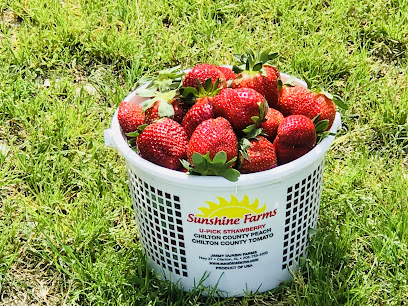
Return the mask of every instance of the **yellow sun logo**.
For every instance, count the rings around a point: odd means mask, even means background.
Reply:
[[[210,201],[205,201],[210,207],[202,207],[198,208],[202,213],[201,215],[197,215],[197,217],[214,218],[212,217],[243,218],[245,215],[250,214],[254,215],[263,213],[266,209],[266,203],[259,209],[259,200],[256,198],[254,202],[250,205],[249,197],[245,195],[242,201],[239,201],[235,196],[231,195],[231,199],[229,202],[225,199],[221,197],[216,197],[220,200],[218,204]]]

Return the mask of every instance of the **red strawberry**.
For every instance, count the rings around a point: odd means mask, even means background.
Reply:
[[[275,109],[271,108],[269,108],[267,113],[265,117],[266,120],[260,124],[260,128],[262,128],[265,135],[266,134],[267,135],[267,139],[272,142],[273,142],[277,134],[277,131],[280,123],[283,119],[284,117],[282,113]]]
[[[271,90],[267,99],[268,102],[270,107],[275,108],[277,107],[277,105],[279,97],[279,90],[278,83],[280,79],[280,72],[276,67],[268,65],[264,65],[263,67],[266,73],[266,77],[269,79],[272,84],[272,90]]]
[[[233,80],[236,76],[236,75],[232,70],[232,69],[227,67],[221,66],[217,66],[217,68],[222,71],[225,77],[226,81],[231,80]]]
[[[269,59],[275,58],[275,54],[268,55],[265,51],[263,53],[256,55],[250,53],[246,56],[238,56],[241,66],[233,66],[233,70],[237,75],[230,86],[233,88],[252,88],[264,96],[271,108],[276,108],[278,100],[278,80],[280,76],[278,69],[269,65],[265,65]]]
[[[156,101],[156,102],[145,110],[145,122],[146,124],[150,124],[161,118],[160,117],[158,111],[160,103],[161,103],[160,101]],[[168,102],[163,102],[166,103]]]
[[[125,133],[129,133],[135,131],[138,127],[144,123],[144,115],[141,106],[133,103],[122,101],[118,108],[118,120],[120,125],[122,129]]]
[[[316,136],[315,127],[312,120],[302,115],[290,115],[282,120],[277,132],[277,136],[274,142],[275,148],[278,158],[280,164],[284,164],[296,159],[310,151],[316,145]]]
[[[239,159],[239,163],[238,170],[242,173],[252,173],[271,169],[277,166],[277,158],[273,144],[264,137],[258,136],[257,138],[249,140],[250,144],[249,148],[247,148],[245,153],[240,152]]]
[[[214,99],[213,104],[215,116],[220,116],[226,118],[231,124],[236,131],[241,131],[254,123],[254,117],[256,117],[256,124],[260,123],[264,118],[268,108],[268,104],[262,95],[253,89],[249,88],[236,88],[238,89],[224,88]]]
[[[213,107],[211,101],[214,99],[211,97],[203,97],[205,98],[200,98],[196,100],[195,104],[190,108],[182,120],[182,124],[186,131],[188,137],[190,137],[198,125],[202,122],[210,118],[214,118],[214,114]]]
[[[319,93],[311,92],[306,101],[302,104],[297,104],[293,106],[292,110],[292,114],[299,114],[304,115],[310,119],[314,119],[315,117],[319,115],[318,121],[328,120],[329,122],[328,126],[326,130],[330,129],[334,121],[336,113],[336,106],[332,99],[329,99],[324,93]]]
[[[214,118],[208,119],[203,122],[196,128],[191,137],[188,144],[187,155],[189,162],[192,163],[192,157],[194,152],[204,155],[208,152],[211,159],[219,152],[222,151],[226,152],[227,156],[227,160],[230,160],[237,156],[238,152],[238,145],[237,138],[230,123],[223,117]]]
[[[259,73],[255,74],[251,73],[243,72],[236,77],[232,83],[232,88],[252,88],[263,96],[268,101],[268,105],[272,107],[276,107],[277,101],[276,94],[270,94],[278,91],[274,87],[272,83],[269,79]]]
[[[288,163],[304,155],[310,151],[311,150],[307,147],[299,147],[289,146],[279,142],[279,137],[276,137],[274,142],[273,144],[275,148],[278,159],[280,165]]]
[[[298,108],[306,103],[310,98],[310,91],[304,87],[296,85],[296,86],[285,85],[281,87],[277,108],[285,117],[294,114],[292,109]]]
[[[186,158],[187,147],[188,141],[186,133],[183,127],[175,121],[169,118],[163,118],[147,126],[136,139],[137,147],[141,157],[156,164],[170,169],[177,170],[181,169],[182,167],[180,160]]]
[[[270,79],[272,82],[276,82],[276,86],[278,85],[278,81],[280,78],[280,72],[277,67],[272,66],[264,64],[263,67],[266,73],[266,77]]]
[[[184,161],[183,164],[192,174],[213,175],[223,176],[229,180],[234,181],[238,180],[239,172],[232,168],[237,158],[238,150],[238,143],[237,138],[230,123],[225,118],[219,117],[205,120],[196,128],[191,137],[188,144],[187,153],[188,160],[191,165]]]
[[[210,78],[213,85],[218,78],[219,80],[219,87],[226,87],[226,79],[223,73],[215,65],[209,64],[199,64],[190,70],[186,75],[182,84],[183,87],[192,87],[198,90],[199,86],[197,80],[204,84],[206,80]]]
[[[181,99],[178,98],[174,100],[173,101],[172,103],[174,111],[174,115],[172,118],[172,119],[181,124],[182,121],[189,109],[188,105],[184,103]]]

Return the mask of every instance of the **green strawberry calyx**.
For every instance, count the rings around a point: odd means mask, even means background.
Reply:
[[[126,134],[127,137],[133,138],[137,138],[140,134],[147,126],[147,124],[143,124],[139,126],[138,127],[135,131],[127,133]]]
[[[337,135],[336,134],[329,131],[326,131],[329,125],[329,120],[325,119],[326,120],[320,120],[319,122],[320,114],[319,114],[313,118],[312,121],[314,123],[315,127],[316,135],[317,139],[316,142],[318,144],[326,137],[330,135],[333,136]]]
[[[244,159],[250,161],[247,151],[251,147],[250,139],[258,139],[258,136],[262,135],[263,136],[267,136],[263,131],[263,129],[259,127],[261,123],[265,121],[265,118],[269,108],[267,103],[259,103],[259,116],[252,116],[251,118],[254,123],[250,125],[243,129],[244,135],[239,141],[239,151]]]
[[[232,70],[237,74],[245,72],[256,72],[266,76],[266,72],[263,67],[266,64],[272,65],[272,62],[278,57],[278,53],[269,53],[269,51],[257,52],[256,54],[251,50],[247,50],[246,54],[233,54],[234,58],[237,60],[238,64],[233,66]]]
[[[227,155],[225,151],[220,151],[211,159],[208,152],[204,155],[194,152],[192,156],[192,166],[187,160],[181,160],[183,167],[187,169],[189,174],[195,175],[212,176],[220,176],[225,178],[230,181],[234,182],[237,181],[240,175],[239,171],[231,167],[234,162],[236,161],[237,157],[232,158],[231,160],[227,161]]]
[[[181,87],[180,89],[180,93],[183,98],[183,101],[188,104],[191,105],[195,103],[196,99],[200,98],[209,97],[215,97],[222,89],[222,87],[219,87],[220,81],[218,78],[212,85],[212,80],[213,79],[209,78],[205,80],[204,84],[203,84],[198,80],[197,79],[198,87],[198,91],[196,88],[192,87]]]
[[[175,90],[180,88],[182,83],[182,79],[185,73],[180,69],[181,67],[180,65],[173,67],[164,69],[159,71],[154,75],[144,75],[136,82],[136,86],[141,86],[139,85],[147,84],[146,88],[155,91],[159,90],[160,91],[164,91]]]
[[[332,100],[337,106],[345,110],[349,109],[348,108],[348,106],[344,100],[338,95],[334,95],[325,90],[323,87],[320,87],[320,93],[325,95],[328,99]]]
[[[136,151],[137,151],[136,143],[136,139],[143,131],[147,126],[147,124],[143,124],[139,126],[138,127],[136,130],[132,132],[126,133],[126,135],[128,139],[128,143],[130,147]]]
[[[250,161],[250,159],[247,150],[250,148],[251,144],[250,140],[247,138],[244,137],[240,139],[239,144],[239,153],[240,153],[242,157],[248,161]]]
[[[174,116],[174,109],[172,104],[171,104],[176,97],[177,95],[177,90],[172,90],[170,91],[160,92],[158,91],[154,92],[154,96],[149,99],[143,102],[142,105],[143,112],[144,112],[151,107],[158,101],[160,102],[158,109],[158,114],[160,118],[165,117],[170,117]]]
[[[252,116],[251,118],[254,123],[248,126],[242,130],[245,134],[245,138],[252,139],[250,138],[255,138],[260,135],[262,134],[262,129],[260,128],[259,127],[261,123],[265,121],[265,118],[269,108],[267,102],[266,103],[265,99],[263,103],[259,103],[259,112],[258,116]]]

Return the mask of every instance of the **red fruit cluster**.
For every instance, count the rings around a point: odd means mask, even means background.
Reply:
[[[162,77],[159,83],[151,82],[146,89],[140,90],[140,96],[151,97],[141,106],[126,102],[120,103],[118,111],[118,122],[140,156],[149,161],[167,168],[202,175],[219,175],[235,182],[241,173],[251,173],[268,170],[296,159],[310,151],[316,144],[316,134],[315,125],[317,121],[328,120],[328,130],[334,121],[336,106],[328,97],[321,93],[314,93],[303,87],[286,85],[280,86],[280,74],[278,69],[262,62],[257,63],[252,71],[249,64],[244,65],[247,69],[232,70],[228,67],[223,67],[210,64],[199,64],[181,76],[174,69],[170,72],[179,77],[165,81]],[[163,92],[163,83],[168,84],[169,90]]]

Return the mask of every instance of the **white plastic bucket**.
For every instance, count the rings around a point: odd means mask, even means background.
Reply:
[[[109,129],[105,130],[105,145],[116,148],[125,158],[131,195],[139,234],[150,264],[154,270],[166,279],[178,284],[185,290],[190,290],[199,284],[210,287],[216,287],[217,293],[223,296],[241,296],[248,293],[263,292],[277,287],[281,282],[290,280],[292,276],[291,272],[297,269],[301,257],[305,256],[309,229],[317,227],[325,155],[335,137],[328,136],[310,152],[295,161],[270,170],[251,174],[242,174],[236,182],[231,182],[221,177],[195,176],[161,167],[143,159],[130,148],[118,123],[116,110]],[[341,126],[340,114],[338,112],[330,132],[335,133]],[[144,100],[133,92],[124,100],[140,103]],[[303,81],[297,79],[294,83],[306,87]],[[282,74],[283,82],[290,76]]]

